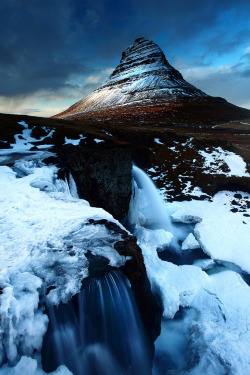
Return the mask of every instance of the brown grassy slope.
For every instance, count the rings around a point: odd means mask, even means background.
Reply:
[[[55,118],[65,118],[73,120],[86,120],[95,119],[98,121],[108,121],[115,124],[126,124],[139,123],[150,124],[154,123],[166,125],[180,124],[190,126],[211,126],[231,121],[242,120],[250,117],[250,110],[235,106],[222,99],[209,97],[209,99],[201,101],[193,100],[177,102],[155,103],[144,103],[132,104],[124,106],[112,106],[95,110],[91,110],[80,113],[71,112],[67,110],[60,114],[53,116]]]
[[[191,178],[193,185],[201,187],[206,194],[213,194],[220,188],[236,189],[250,192],[250,179],[246,177],[241,178],[237,177],[227,178],[221,174],[204,174],[204,162],[198,150],[212,150],[216,147],[220,147],[225,150],[231,151],[243,157],[250,173],[250,126],[246,125],[250,120],[237,121],[223,124],[215,127],[185,126],[178,124],[171,125],[134,123],[118,124],[112,121],[80,120],[67,120],[18,115],[2,115],[0,117],[0,140],[14,140],[14,134],[21,132],[22,128],[17,122],[26,121],[33,130],[32,135],[38,138],[44,134],[43,126],[55,129],[52,139],[46,140],[49,144],[53,143],[59,146],[63,144],[65,137],[77,139],[81,133],[87,140],[82,147],[98,148],[127,147],[131,148],[134,161],[145,170],[157,166],[157,176],[163,176],[155,181],[159,187],[167,187],[169,199],[186,199],[182,192],[186,181]],[[193,137],[193,148],[188,148],[181,145]],[[97,144],[93,141],[94,138],[102,139],[106,142]],[[160,145],[153,141],[157,137],[165,145]],[[177,153],[171,150],[172,146],[176,147]],[[150,174],[154,178],[154,173]]]

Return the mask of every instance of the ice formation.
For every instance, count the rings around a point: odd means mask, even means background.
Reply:
[[[250,340],[250,334],[248,329],[250,312],[250,296],[249,287],[238,273],[219,266],[211,260],[196,261],[193,265],[178,266],[160,259],[156,250],[158,246],[157,237],[161,244],[161,237],[157,235],[159,221],[153,223],[150,209],[153,205],[157,191],[153,184],[146,179],[142,171],[133,167],[134,187],[133,201],[130,207],[130,215],[133,233],[137,236],[139,245],[142,249],[148,276],[153,290],[161,299],[163,306],[163,331],[156,344],[156,351],[154,363],[153,374],[158,375],[176,369],[180,375],[188,374],[197,375],[205,372],[207,375],[242,374],[247,374],[250,365],[247,352]],[[233,193],[221,192],[216,195],[212,202],[205,201],[177,202],[166,205],[162,200],[162,209],[172,211],[172,218],[184,222],[196,222],[195,233],[203,249],[208,249],[209,244],[217,259],[225,258],[238,264],[244,269],[248,269],[247,262],[249,234],[242,221],[242,214],[236,215],[230,211],[228,205]],[[173,318],[180,308],[185,308],[185,318],[177,322],[173,321],[172,326],[167,319]],[[189,235],[185,242],[188,248],[194,246],[194,236]],[[155,234],[149,236],[147,227],[149,222]],[[167,337],[172,338],[171,345],[166,344]],[[149,195],[148,191],[154,188],[155,192]],[[181,352],[181,358],[175,358]],[[229,251],[227,256],[227,246]]]
[[[111,215],[99,208],[90,207],[87,201],[77,199],[77,191],[72,175],[69,182],[57,178],[57,168],[53,166],[46,166],[41,160],[48,154],[39,152],[36,156],[32,155],[18,159],[13,169],[6,166],[0,166],[0,208],[1,212],[0,233],[0,313],[1,317],[0,326],[0,367],[0,373],[5,375],[27,373],[31,375],[42,375],[39,353],[41,349],[43,337],[47,329],[48,319],[40,300],[46,297],[47,303],[56,304],[67,301],[74,295],[80,291],[82,279],[88,276],[88,263],[85,255],[87,251],[106,257],[112,266],[120,266],[126,262],[126,258],[120,255],[113,247],[114,243],[120,239],[120,235],[111,234],[104,226],[95,225],[88,222],[89,218],[98,219],[106,219],[120,225]],[[57,369],[56,374],[67,375],[71,373],[64,366]]]

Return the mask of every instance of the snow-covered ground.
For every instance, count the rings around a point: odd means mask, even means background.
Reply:
[[[245,201],[250,201],[250,195],[246,193],[240,193],[241,199],[234,198],[235,193],[227,191],[221,191],[216,194],[211,201],[199,201],[195,200],[188,202],[175,202],[168,205],[172,213],[172,218],[176,221],[187,223],[192,222],[196,222],[194,233],[196,238],[204,252],[213,259],[220,261],[233,263],[244,271],[250,273],[250,239],[249,230],[250,222],[249,209],[239,209],[235,212],[232,211],[232,202],[235,202],[245,208]]]
[[[201,155],[205,158],[205,162],[204,166],[207,169],[203,172],[209,174],[214,173],[219,174],[224,174],[228,176],[235,176],[244,177],[242,176],[250,177],[250,176],[246,171],[246,164],[242,157],[232,152],[225,151],[220,147],[216,147],[212,152],[204,151],[199,151],[200,155]],[[226,172],[221,169],[223,164],[226,164],[228,171]]]
[[[37,145],[35,144],[39,141],[40,142],[50,138],[53,134],[55,130],[51,130],[44,127],[42,129],[47,132],[47,135],[43,137],[40,137],[40,139],[33,138],[31,134],[33,130],[28,128],[28,124],[23,121],[22,121],[18,123],[24,127],[24,128],[21,134],[16,134],[15,137],[15,143],[11,144],[11,148],[7,149],[0,150],[0,155],[5,155],[13,153],[23,152],[27,152],[35,145],[40,150],[49,148],[53,146],[54,145],[45,144],[41,145]]]

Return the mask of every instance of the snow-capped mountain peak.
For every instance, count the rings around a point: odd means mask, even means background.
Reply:
[[[106,108],[112,106],[119,106],[130,105],[140,103],[160,103],[168,101],[175,101],[182,98],[203,98],[208,96],[184,80],[180,72],[178,71],[169,64],[164,54],[157,44],[144,38],[137,38],[135,42],[122,53],[121,61],[104,85],[96,90],[91,94],[77,103],[61,114],[55,117],[69,117],[102,108]]]
[[[249,111],[233,105],[221,98],[209,96],[186,81],[180,72],[170,65],[163,52],[158,45],[151,41],[141,37],[135,40],[122,54],[121,61],[104,84],[89,95],[76,103],[63,112],[52,117],[68,119],[108,121],[115,123],[146,123],[153,124],[157,123],[169,125],[180,124],[185,125],[208,126],[229,121],[248,118],[250,116]]]

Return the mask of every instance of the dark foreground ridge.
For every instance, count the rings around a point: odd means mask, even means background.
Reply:
[[[118,124],[124,124],[136,122],[141,123],[155,123],[167,125],[202,125],[210,126],[229,121],[250,118],[250,111],[231,104],[222,98],[209,96],[189,83],[185,81],[180,72],[170,65],[161,49],[153,42],[143,38],[139,38],[122,53],[121,61],[104,85],[63,112],[53,117],[74,120],[86,119],[95,119],[101,121],[107,121]]]

